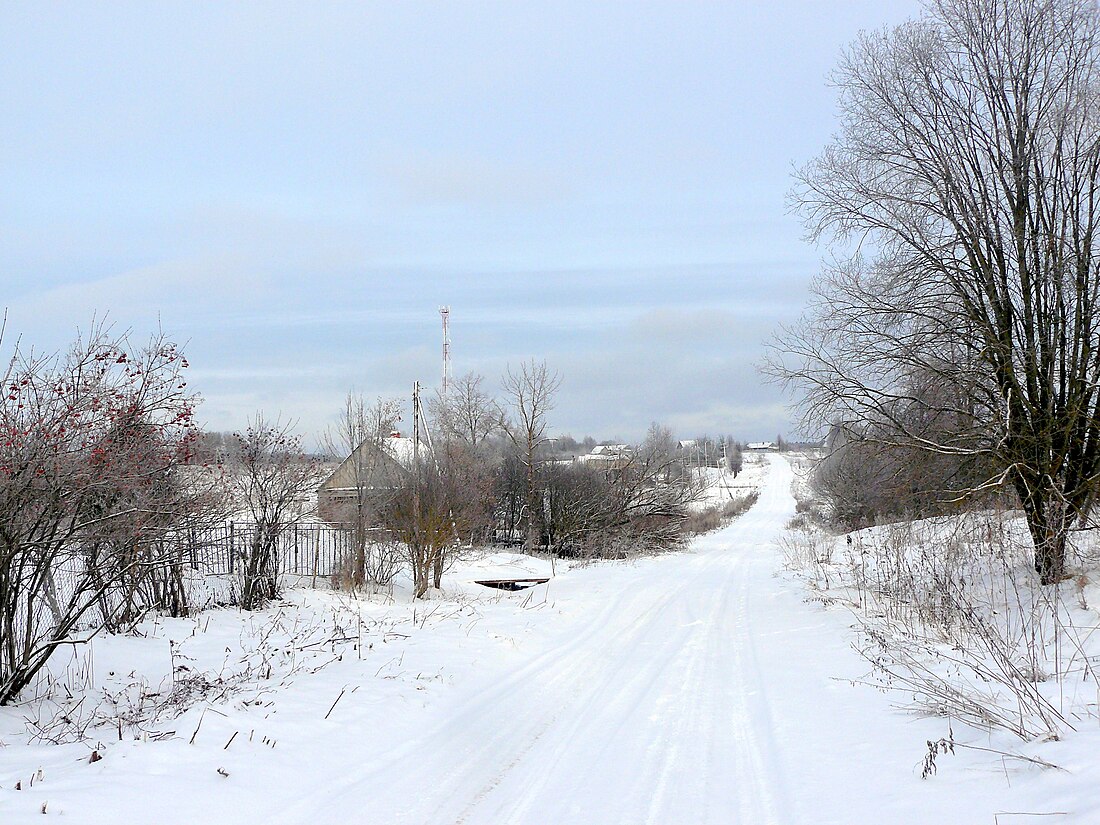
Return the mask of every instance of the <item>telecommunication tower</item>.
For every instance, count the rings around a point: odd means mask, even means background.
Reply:
[[[450,343],[449,332],[449,315],[450,311],[449,306],[444,306],[439,309],[442,322],[442,373],[441,396],[445,399],[448,395],[451,378]]]

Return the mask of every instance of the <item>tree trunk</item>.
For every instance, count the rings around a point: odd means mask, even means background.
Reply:
[[[422,598],[427,591],[429,586],[429,580],[430,566],[427,555],[422,547],[414,547],[411,554],[412,560],[414,587],[414,598]]]
[[[441,589],[441,582],[443,574],[444,562],[444,553],[441,547],[433,553],[432,571],[433,575],[433,586],[437,589]]]
[[[524,552],[532,555],[538,542],[537,517],[539,513],[538,508],[538,503],[535,486],[534,443],[529,440],[528,445],[526,476],[526,530]]]
[[[1055,584],[1065,578],[1065,559],[1068,534],[1074,520],[1071,509],[1066,504],[1063,492],[1056,488],[1052,480],[1033,477],[1028,478],[1018,477],[1015,485],[1024,509],[1028,527],[1034,544],[1034,566],[1042,585]]]
[[[352,589],[361,589],[365,586],[366,574],[366,532],[360,515],[354,531],[355,543],[355,549],[351,579]]]
[[[524,550],[525,554],[533,554],[538,542],[538,531],[536,523],[529,513],[528,517],[525,537]]]
[[[1063,529],[1051,531],[1035,544],[1035,568],[1040,577],[1040,584],[1045,585],[1055,584],[1065,579],[1065,552],[1067,540],[1067,531]]]

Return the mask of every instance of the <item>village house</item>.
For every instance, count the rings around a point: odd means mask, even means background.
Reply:
[[[368,439],[353,451],[318,488],[318,514],[328,522],[339,523],[349,521],[355,511],[372,492],[396,487],[409,472],[413,464],[414,450],[413,440],[395,431],[382,440]],[[426,450],[426,446],[422,444],[420,450]]]
[[[630,464],[632,452],[630,445],[620,444],[618,445],[599,445],[593,448],[589,454],[576,457],[576,461],[602,471],[609,477],[620,474]]]

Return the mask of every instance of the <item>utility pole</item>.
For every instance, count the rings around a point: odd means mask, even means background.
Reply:
[[[413,425],[413,456],[414,466],[418,468],[419,464],[420,423],[420,386],[418,381],[414,381],[412,401]]]

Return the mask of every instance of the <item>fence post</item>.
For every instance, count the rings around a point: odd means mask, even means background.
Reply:
[[[234,538],[234,522],[229,522],[229,550],[228,569],[229,575],[233,575],[234,571],[234,557],[235,553]]]
[[[295,522],[294,529],[294,542],[293,546],[294,558],[294,573],[298,575],[299,569],[299,565],[298,561],[299,555],[298,541],[299,537],[299,525]]]
[[[317,580],[320,551],[320,542],[321,536],[320,531],[315,531],[315,541],[313,565],[312,587],[315,589]]]

